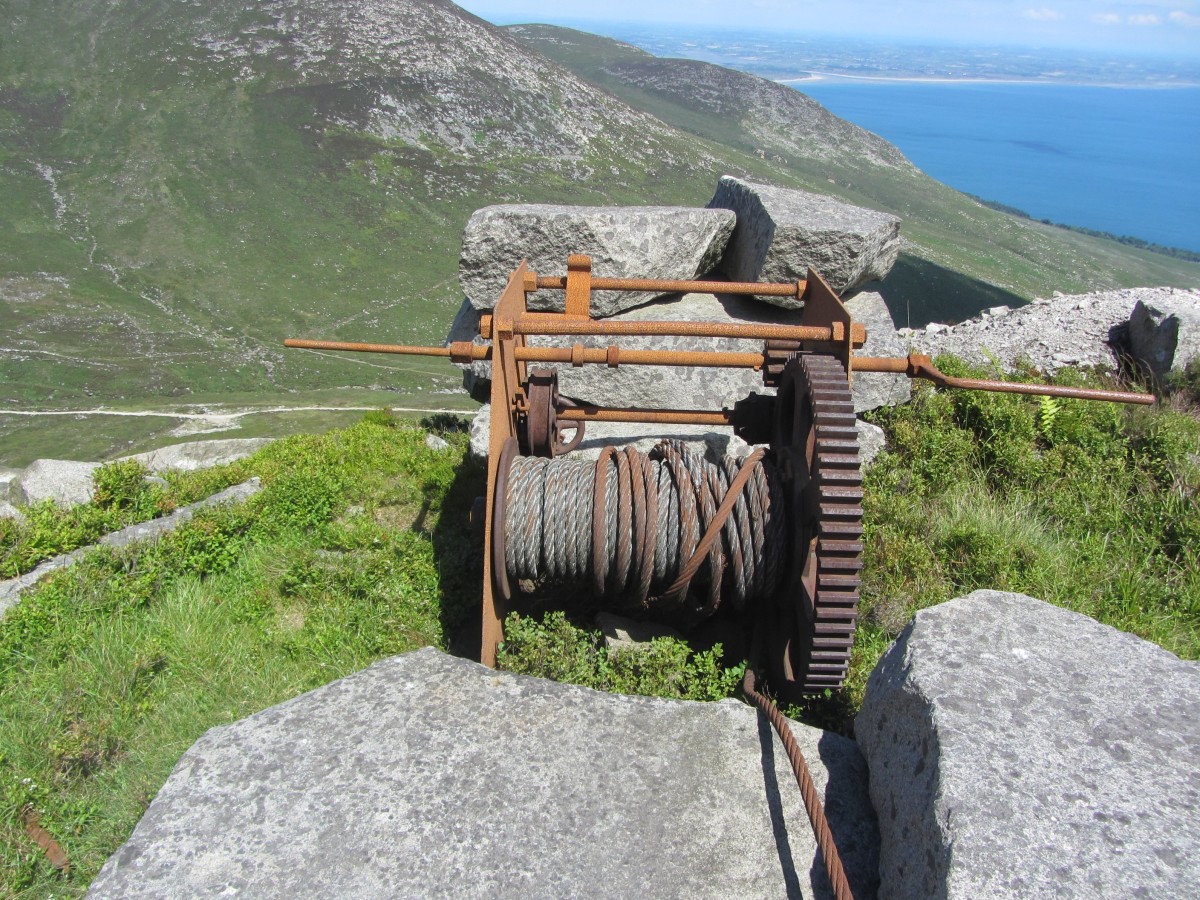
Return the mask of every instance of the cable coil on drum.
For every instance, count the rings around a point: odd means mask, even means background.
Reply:
[[[515,456],[508,471],[504,519],[505,566],[509,578],[587,588],[592,594],[657,612],[680,610],[687,618],[702,619],[714,614],[726,598],[737,610],[772,593],[780,581],[788,531],[783,490],[773,465],[758,452],[745,459],[727,457],[716,465],[680,441],[663,440],[647,455],[632,449],[605,448],[597,462]],[[725,498],[739,476],[743,483],[735,500]],[[723,501],[732,504],[723,522],[718,521]],[[701,546],[717,522],[707,548]]]

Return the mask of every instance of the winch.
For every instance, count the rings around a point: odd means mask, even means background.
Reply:
[[[775,694],[788,698],[839,686],[846,677],[858,614],[862,561],[862,475],[851,383],[856,372],[885,372],[930,380],[938,386],[1144,404],[1155,402],[1149,394],[948,377],[922,354],[890,359],[858,355],[867,333],[816,271],[794,284],[594,277],[590,257],[571,255],[565,276],[540,276],[520,264],[492,310],[480,317],[479,334],[490,343],[456,342],[441,348],[288,339],[286,347],[449,357],[458,364],[491,360],[491,410],[485,518],[481,662],[494,667],[505,615],[523,588],[554,588],[562,598],[589,592],[601,606],[691,626],[724,610],[747,617]],[[765,389],[720,410],[611,407],[582,402],[559,393],[557,372],[545,365],[749,368],[761,373]],[[664,294],[702,293],[788,298],[802,307],[798,324],[596,320],[590,315],[592,292],[617,290]],[[595,461],[573,457],[590,422],[625,422],[729,428],[752,447],[748,455],[714,462],[680,441],[664,440],[648,453],[606,446]],[[629,336],[744,338],[763,341],[761,353],[629,349],[615,341]],[[597,336],[614,341],[607,346],[533,346],[530,337]],[[561,312],[532,310],[528,301],[537,292],[564,292]]]

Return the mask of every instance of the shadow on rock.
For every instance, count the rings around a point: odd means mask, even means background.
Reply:
[[[991,284],[967,276],[908,253],[902,253],[888,276],[876,285],[867,285],[881,293],[897,327],[921,328],[932,321],[954,324],[976,316],[986,309],[1001,306],[1016,308],[1028,304],[1025,298]]]
[[[438,567],[440,592],[440,619],[446,650],[456,656],[478,660],[481,640],[480,630],[483,536],[481,527],[477,530],[471,525],[470,517],[475,498],[483,496],[486,489],[486,461],[474,459],[468,452],[458,468],[454,479],[446,493],[430,534]],[[467,431],[470,421],[454,416],[433,416],[422,421],[422,425],[433,432]],[[428,509],[425,503],[414,527],[424,530]]]

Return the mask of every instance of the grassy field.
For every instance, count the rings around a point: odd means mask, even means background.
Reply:
[[[469,656],[477,645],[479,550],[465,515],[484,482],[482,467],[465,459],[465,436],[450,419],[439,420],[453,449],[439,454],[424,446],[425,431],[378,410],[351,426],[319,436],[294,435],[232,466],[172,478],[167,488],[144,489],[117,466],[104,470],[107,487],[96,504],[67,513],[43,509],[24,527],[0,535],[8,567],[24,571],[39,557],[90,541],[97,532],[258,474],[265,490],[247,504],[204,513],[166,539],[119,551],[102,550],[40,585],[0,622],[0,895],[19,897],[79,896],[104,860],[123,841],[179,756],[201,734],[395,653],[430,644]],[[868,471],[862,616],[847,688],[790,711],[821,726],[846,729],[875,661],[916,610],[981,587],[1025,592],[1150,639],[1186,658],[1200,658],[1200,420],[1186,391],[1154,410],[921,388],[911,404],[876,413],[892,446]],[[664,639],[639,656],[609,652],[591,622],[567,614],[511,619],[501,659],[504,668],[612,690],[711,700],[732,694],[745,661]],[[58,872],[25,833],[28,808],[72,859],[69,874]],[[1067,371],[1059,380],[1094,384],[1093,377]],[[945,372],[971,373],[952,359],[942,359]]]
[[[304,398],[312,407],[301,406],[288,396],[281,406],[263,402],[260,395],[232,396],[218,402],[152,406],[148,402],[127,408],[105,408],[104,412],[60,411],[52,415],[0,412],[0,466],[23,467],[35,459],[48,458],[99,461],[144,452],[177,443],[196,440],[268,437],[276,438],[298,433],[317,433],[356,421],[365,409],[392,408],[400,418],[417,419],[438,411],[472,412],[479,406],[462,392],[415,391],[407,394],[394,391],[360,389],[312,392]]]
[[[0,622],[0,897],[80,896],[106,857],[125,837],[182,752],[207,728],[225,723],[359,669],[375,659],[425,645],[453,646],[464,621],[477,618],[478,553],[467,531],[466,513],[483,480],[480,467],[463,461],[465,434],[449,432],[452,450],[438,454],[424,446],[424,432],[377,411],[360,424],[321,436],[298,436],[278,442],[248,461],[177,479],[171,497],[206,493],[255,474],[263,479],[264,491],[246,504],[204,512],[165,539],[120,551],[96,551],[75,567],[46,581]],[[97,512],[41,518],[22,533],[3,535],[6,550],[57,541],[59,550],[85,539],[71,526]],[[26,835],[23,810],[30,808],[67,851],[73,864],[67,875],[57,872]],[[162,492],[141,499],[161,502]]]

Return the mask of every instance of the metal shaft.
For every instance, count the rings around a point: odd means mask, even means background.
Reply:
[[[722,410],[717,412],[697,410],[619,408],[584,405],[577,407],[568,407],[556,411],[556,418],[562,421],[648,423],[674,425],[698,425],[729,426],[733,424],[732,412]]]
[[[675,336],[739,338],[755,340],[830,341],[834,339],[832,328],[786,325],[667,321],[571,321],[557,315],[552,321],[549,316],[529,323],[517,322],[512,329],[515,334],[536,335],[601,335],[624,336]]]
[[[641,279],[591,277],[590,290],[607,290],[670,293],[699,293],[788,297],[801,299],[807,282],[774,283]],[[567,276],[539,276],[536,280],[536,289],[550,289],[565,290],[567,286]]]
[[[436,347],[327,341],[298,339],[285,339],[284,347],[301,349],[378,353],[450,358],[452,354],[449,347]]]
[[[922,378],[942,387],[1082,399],[1145,405],[1153,405],[1156,401],[1155,395],[1129,392],[977,379],[948,376],[935,367],[928,356],[920,354],[910,354],[907,358],[854,357],[852,363],[854,371],[904,374],[911,378]]]
[[[572,347],[519,347],[514,350],[515,359],[526,362],[568,363],[577,366],[588,364],[664,366],[761,369],[767,360],[763,354],[750,352],[666,351],[623,349],[615,345],[604,348],[590,348],[577,344]],[[935,367],[928,356],[912,354],[903,358],[875,357],[852,357],[852,371],[903,374],[910,378],[922,378],[944,387],[1148,405],[1157,402],[1153,394],[976,379],[947,376]],[[288,339],[283,343],[288,348],[397,354],[450,358],[463,361],[480,361],[492,359],[492,347],[457,341],[449,347],[433,347]],[[564,418],[586,421],[586,414],[575,414]],[[610,418],[606,421],[669,421]],[[695,422],[699,424],[720,424],[713,422]],[[747,326],[766,329],[772,326]],[[678,418],[675,425],[686,421]]]

